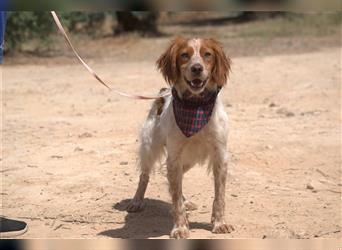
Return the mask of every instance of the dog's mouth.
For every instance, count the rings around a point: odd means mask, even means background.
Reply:
[[[208,79],[208,78],[204,80],[202,80],[198,78],[194,79],[190,81],[189,80],[185,78],[185,80],[190,87],[192,89],[196,91],[197,91],[203,88],[206,83]]]

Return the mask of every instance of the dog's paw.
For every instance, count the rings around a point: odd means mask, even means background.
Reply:
[[[194,203],[190,201],[186,200],[184,202],[185,209],[188,211],[190,211],[197,210],[198,208],[198,206]]]
[[[225,223],[226,222],[215,222],[213,228],[212,233],[219,234],[225,234],[230,233],[235,230],[233,226]]]
[[[131,213],[138,212],[142,211],[144,209],[144,205],[145,205],[143,200],[139,199],[132,199],[128,205],[126,209],[126,211]]]
[[[184,239],[188,238],[190,233],[189,230],[187,226],[175,226],[172,230],[170,236],[170,238],[177,239]]]

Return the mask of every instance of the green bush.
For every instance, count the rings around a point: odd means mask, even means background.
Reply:
[[[30,42],[33,40],[38,40],[45,48],[49,43],[49,35],[54,32],[56,32],[56,27],[51,16],[50,12],[46,11],[25,12],[21,11],[22,12],[7,12],[7,24],[5,36],[5,52],[16,51],[21,51],[26,43]],[[65,28],[72,32],[74,31],[87,33],[88,34],[94,33],[105,18],[105,12],[62,12],[58,13]]]
[[[5,37],[5,51],[21,50],[23,43],[32,39],[39,38],[37,39],[45,40],[51,32],[55,30],[52,21],[51,17],[49,12],[7,12],[7,21]]]
[[[102,23],[105,17],[105,12],[86,12],[76,11],[74,12],[61,12],[61,19],[63,20],[63,24],[67,27],[69,31],[74,31],[83,32],[89,34],[93,33]],[[76,27],[79,23],[81,27]]]

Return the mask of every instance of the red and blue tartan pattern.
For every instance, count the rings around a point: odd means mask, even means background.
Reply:
[[[214,92],[204,91],[200,97],[195,97],[180,99],[176,91],[173,87],[172,91],[173,101],[172,100],[174,114],[176,122],[178,126],[182,132],[186,137],[190,137],[199,132],[209,121],[211,117],[218,93],[220,89]]]

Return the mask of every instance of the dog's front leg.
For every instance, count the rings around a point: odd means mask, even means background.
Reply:
[[[189,238],[189,228],[187,219],[186,215],[186,211],[183,200],[182,191],[183,167],[177,159],[172,159],[169,157],[167,161],[167,175],[169,183],[169,188],[172,200],[173,205],[172,212],[173,212],[174,226],[169,237],[177,239],[184,238]]]
[[[226,224],[225,219],[225,191],[227,171],[227,162],[228,158],[227,154],[224,149],[220,151],[216,151],[218,154],[214,163],[213,170],[215,186],[215,197],[213,203],[212,217],[211,221],[213,225],[212,233],[221,233],[223,234],[232,232],[235,229],[230,225]]]

